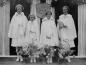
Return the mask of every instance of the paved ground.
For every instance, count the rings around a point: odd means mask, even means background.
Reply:
[[[86,58],[78,59],[72,59],[72,62],[70,63],[65,62],[60,64],[58,63],[47,64],[37,63],[33,64],[35,63],[32,64],[27,61],[28,62],[18,62],[14,61],[17,59],[15,58],[5,58],[1,57],[0,60],[0,65],[86,65]]]

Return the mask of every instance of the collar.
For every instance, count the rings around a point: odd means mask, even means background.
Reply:
[[[20,13],[22,14],[18,14],[16,11],[15,15],[17,16],[21,15],[21,16],[25,14],[22,12]]]
[[[54,17],[53,19],[52,15],[50,19],[47,19],[47,17],[44,18],[43,21],[50,20],[54,20]]]

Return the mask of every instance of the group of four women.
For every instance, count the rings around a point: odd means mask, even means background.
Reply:
[[[63,13],[60,17],[59,15],[59,20],[57,22],[57,27],[55,24],[55,20],[52,16],[52,15],[51,11],[50,11],[46,13],[44,18],[42,20],[41,28],[39,22],[38,23],[39,19],[38,21],[39,18],[36,18],[34,14],[33,16],[33,14],[28,16],[28,18],[25,16],[23,12],[22,12],[24,8],[23,7],[21,4],[19,4],[15,7],[17,11],[18,12],[15,12],[14,16],[13,16],[10,24],[9,29],[8,37],[11,38],[12,38],[12,46],[15,47],[16,47],[16,51],[18,56],[17,59],[17,61],[23,61],[23,59],[19,52],[21,51],[22,47],[27,46],[30,44],[34,44],[35,45],[39,48],[43,48],[47,46],[52,48],[54,46],[60,46],[60,43],[65,49],[69,48],[68,49],[71,47],[72,47],[76,46],[74,44],[74,40],[77,36],[76,37],[76,32],[73,18],[72,17],[69,13],[68,15],[68,6],[64,6],[63,9]],[[71,61],[69,60],[68,60],[69,62]]]

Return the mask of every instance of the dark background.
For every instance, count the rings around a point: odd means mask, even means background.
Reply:
[[[69,13],[73,16],[76,28],[77,32],[78,35],[78,5],[72,3],[67,0],[66,1],[64,0],[58,0],[57,2],[53,0],[52,3],[52,5],[51,6],[55,8],[55,20],[58,21],[56,20],[60,17],[58,16],[62,14],[62,8],[64,5],[68,5],[69,7]],[[30,13],[30,8],[31,2],[32,1],[28,0],[30,2],[27,2],[27,0],[10,0],[11,5],[10,8],[10,21],[12,17],[16,11],[15,8],[16,4],[22,4],[24,6],[24,10],[23,11],[27,17]],[[10,55],[16,55],[16,53],[15,48],[11,46],[11,41],[12,41],[10,38]],[[78,38],[76,38],[75,41],[75,46],[77,47],[71,49],[75,50],[74,55],[77,55],[78,51]],[[57,22],[56,23],[57,25]]]

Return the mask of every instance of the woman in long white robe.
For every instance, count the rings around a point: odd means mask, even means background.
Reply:
[[[23,44],[24,37],[25,31],[26,22],[28,22],[28,21],[26,17],[23,12],[20,14],[19,14],[16,12],[13,17],[10,24],[8,36],[10,37],[8,38],[12,38],[12,42],[11,46],[16,47],[21,47]]]
[[[54,18],[51,16],[52,14],[50,11],[46,13],[46,17],[42,20],[41,30],[40,43],[41,43],[40,46],[42,48],[46,48],[51,49],[52,52],[52,48],[53,50],[54,48],[52,47],[57,46],[59,46],[58,35],[58,33],[56,27]],[[47,63],[52,63],[52,55],[51,53],[51,57],[48,57],[47,59]],[[53,51],[52,54],[53,53],[54,53]]]
[[[76,32],[73,18],[72,17],[70,14],[64,15],[64,14],[60,16],[59,19],[66,27],[67,25],[67,28],[63,27],[60,31],[61,35],[61,40],[69,40],[70,44],[69,42],[70,47],[75,47],[74,42],[75,37],[76,39]]]
[[[16,6],[17,12],[15,12],[14,16],[12,18],[9,28],[8,37],[11,38],[12,38],[12,42],[11,46],[16,47],[16,51],[18,56],[20,56],[21,52],[21,49],[24,44],[25,37],[24,39],[25,35],[25,30],[26,24],[28,21],[26,17],[22,11],[23,6],[20,4],[19,4]],[[16,61],[20,61],[19,60],[19,57],[18,57]],[[23,60],[24,59],[20,59],[22,62]]]
[[[51,12],[48,12],[46,17],[43,19],[41,27],[41,34],[40,39],[41,43],[40,41],[41,44],[40,44],[42,47],[46,45],[51,46],[58,46],[59,44],[58,37],[58,33],[56,27],[54,18],[51,16]]]
[[[27,24],[26,31],[26,38],[28,45],[31,44],[39,45],[37,44],[39,44],[39,40],[40,30],[38,22],[37,18],[36,20],[34,15],[30,15],[30,19]]]
[[[68,6],[64,6],[63,9],[63,14],[59,16],[59,18],[57,26],[59,26],[59,34],[60,40],[62,45],[65,50],[70,50],[71,47],[75,47],[74,40],[77,36],[76,33],[76,31],[73,18],[72,15],[68,14]],[[67,61],[70,62],[70,59]]]
[[[27,46],[33,45],[38,47],[39,45],[39,41],[40,35],[39,37],[40,33],[40,30],[38,21],[35,17],[34,15],[30,15],[30,19],[27,24],[26,31],[26,40]],[[32,56],[31,57],[30,63],[31,61],[31,63],[34,62],[35,63],[36,62],[36,58]],[[35,50],[34,54],[36,52]],[[34,51],[34,50],[33,49],[33,51]]]

